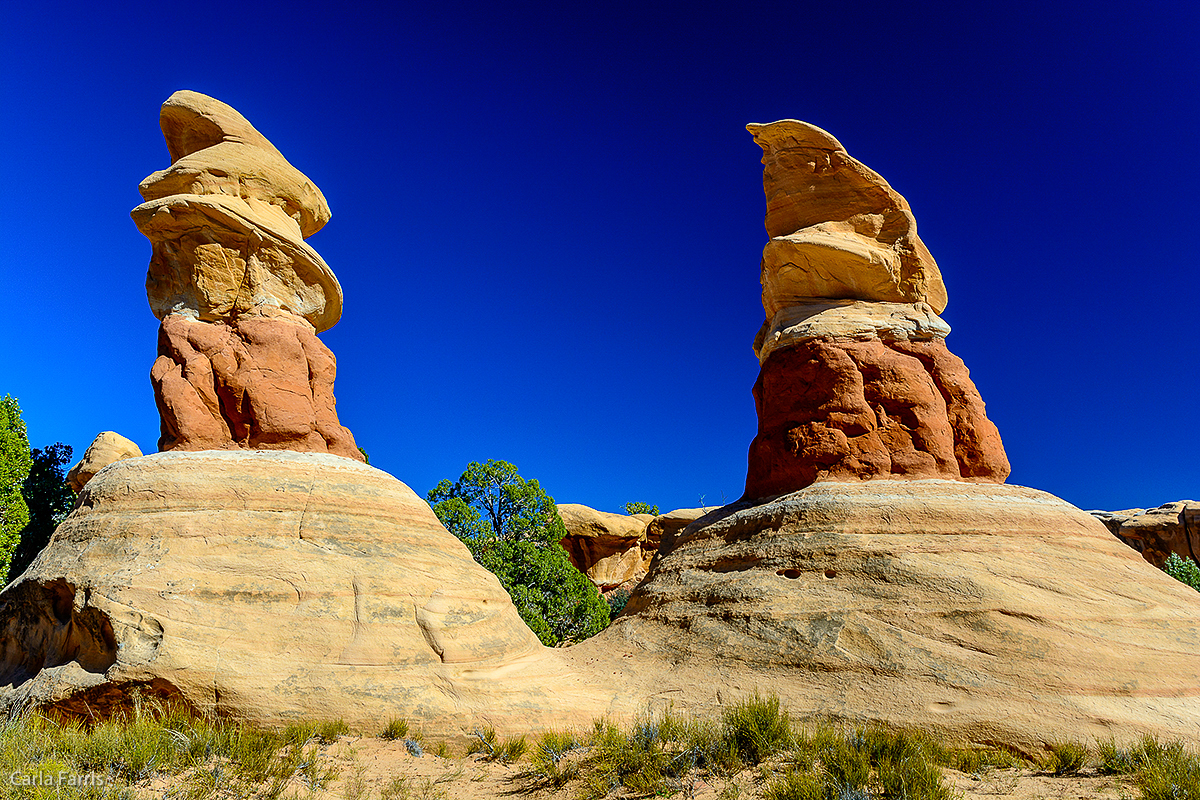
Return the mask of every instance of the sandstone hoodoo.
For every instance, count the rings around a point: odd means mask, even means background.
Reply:
[[[963,362],[947,350],[944,340],[950,329],[937,315],[946,307],[947,295],[937,264],[917,235],[915,219],[906,201],[874,172],[851,157],[832,135],[805,122],[788,120],[747,127],[763,150],[768,241],[761,262],[762,303],[767,317],[753,344],[761,366],[754,393],[760,428],[750,448],[745,498],[760,499],[795,491],[820,480],[856,480],[886,478],[935,478],[1002,483],[1010,471],[1002,443]]]
[[[1200,725],[1200,594],[1151,567],[1092,516],[1045,492],[1002,484],[1009,470],[1000,439],[962,362],[944,347],[949,328],[937,315],[947,301],[938,267],[918,237],[908,205],[877,175],[849,157],[831,135],[802,122],[749,126],[764,153],[769,242],[761,265],[766,323],[755,344],[762,368],[755,392],[760,427],[750,451],[746,497],[664,534],[648,573],[608,631],[578,648],[586,652],[604,646],[636,655],[626,661],[662,694],[701,702],[707,690],[719,698],[758,688],[775,691],[800,713],[939,731],[955,739],[1033,751],[1058,738],[1131,740],[1146,732],[1196,741]]]
[[[0,712],[37,704],[93,716],[124,707],[135,693],[159,695],[203,711],[274,725],[298,718],[341,718],[366,732],[394,716],[410,720],[441,736],[464,735],[484,720],[502,730],[532,730],[611,712],[617,692],[610,677],[573,667],[562,651],[543,648],[499,583],[406,485],[365,463],[333,410],[334,358],[315,335],[338,320],[342,293],[326,264],[302,241],[330,217],[322,194],[232,108],[195,92],[178,92],[163,107],[162,126],[174,164],[142,182],[144,202],[132,215],[154,246],[146,285],[152,309],[163,320],[152,381],[162,420],[161,452],[143,456],[126,440],[103,434],[72,473],[80,490],[79,503],[28,569],[0,595]]]
[[[163,103],[160,120],[172,165],[147,177],[138,188],[146,201],[131,212],[136,225],[154,246],[145,285],[152,310],[162,321],[152,379],[161,419],[160,450],[256,449],[332,453],[362,461],[350,432],[338,422],[334,399],[335,357],[315,335],[339,321],[343,293],[331,269],[305,241],[331,218],[321,191],[240,114],[228,105],[193,91],[179,91]]]

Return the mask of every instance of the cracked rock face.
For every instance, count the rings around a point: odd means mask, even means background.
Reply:
[[[128,702],[131,689],[177,698],[200,710],[274,723],[296,716],[356,719],[372,727],[392,715],[436,721],[451,730],[485,709],[499,720],[546,718],[570,708],[570,702],[552,703],[536,685],[557,662],[523,623],[505,591],[409,488],[380,470],[329,455],[240,451],[155,454],[114,463],[86,484],[80,503],[26,573],[0,596],[0,701],[9,707],[37,701],[68,711],[103,713]]]

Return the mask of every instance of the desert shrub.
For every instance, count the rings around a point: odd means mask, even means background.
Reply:
[[[1101,774],[1110,775],[1132,774],[1138,768],[1138,760],[1135,754],[1137,748],[1121,748],[1112,740],[1104,742],[1099,742],[1097,746],[1098,770]]]
[[[763,697],[756,692],[725,710],[722,717],[723,735],[740,757],[749,764],[756,765],[768,757],[793,745],[792,726],[788,713],[782,709],[778,696]]]
[[[1181,557],[1177,554],[1171,552],[1164,565],[1164,570],[1167,574],[1193,588],[1200,591],[1200,569],[1195,562]]]
[[[1006,768],[1019,766],[1025,763],[1023,759],[1009,751],[997,748],[971,749],[948,749],[938,747],[931,756],[940,764],[965,773],[979,773],[989,768],[995,767]]]
[[[1136,779],[1144,800],[1200,800],[1200,755],[1186,751],[1180,742],[1165,746],[1153,741],[1154,747],[1147,747],[1144,739],[1136,757],[1139,763]]]
[[[564,760],[567,754],[580,746],[579,738],[572,732],[550,730],[543,733],[539,738],[533,749],[530,759],[531,765],[527,778],[532,778],[538,786],[559,787],[579,775],[578,762],[568,762]]]
[[[582,797],[600,798],[619,786],[639,796],[678,792],[684,787],[687,776],[695,769],[722,770],[737,762],[736,753],[731,750],[718,725],[704,720],[684,720],[669,710],[658,716],[641,718],[625,731],[603,720],[596,722],[588,743],[590,749],[580,768],[583,784]]]
[[[349,735],[350,729],[348,725],[341,719],[319,722],[314,733],[322,743],[327,744],[335,742],[339,736]]]
[[[525,736],[521,736],[514,739],[501,740],[492,725],[481,729],[476,729],[474,733],[476,740],[472,742],[468,748],[468,754],[482,753],[484,760],[499,761],[507,763],[517,761],[524,755],[528,748],[528,742]]]
[[[1057,776],[1078,774],[1086,765],[1089,755],[1089,751],[1086,745],[1078,742],[1068,741],[1052,742],[1047,745],[1049,753],[1045,761],[1045,768]]]
[[[642,502],[630,502],[625,504],[624,509],[626,514],[631,516],[638,514],[649,514],[655,516],[660,516],[660,511],[658,505],[652,505]]]
[[[791,765],[782,775],[770,781],[763,795],[770,800],[807,800],[811,798],[846,800],[948,800],[952,795],[943,778],[937,759],[947,752],[923,734],[909,731],[896,731],[877,726],[863,726],[847,730],[827,724],[796,734],[794,744],[786,754]]]
[[[409,725],[406,719],[393,718],[388,721],[380,735],[380,737],[386,740],[396,740],[406,738],[409,730]]]
[[[610,614],[610,618],[615,618],[624,608],[627,603],[631,593],[625,589],[616,589],[605,598],[609,606]]]

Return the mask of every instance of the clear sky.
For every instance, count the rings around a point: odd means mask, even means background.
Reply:
[[[63,441],[82,451],[97,432],[112,428],[153,452],[159,426],[148,376],[158,329],[143,292],[150,247],[128,218],[140,179],[170,163],[157,123],[159,104],[178,88],[198,90],[232,104],[324,190],[334,219],[309,241],[338,275],[346,296],[343,320],[322,337],[338,358],[338,414],[378,465],[422,493],[474,460],[509,459],[558,499],[610,510],[637,499],[671,509],[738,498],[756,422],[751,394],[758,367],[750,343],[762,320],[757,269],[765,235],[759,151],[743,125],[792,117],[824,127],[907,198],[949,289],[950,349],[965,360],[1003,437],[1017,483],[1050,491],[1082,507],[1116,509],[1200,497],[1200,274],[1195,253],[1200,226],[1200,3],[1132,3],[356,3],[202,4],[4,3],[0,19],[0,153],[0,278],[4,303],[0,391],[19,397],[34,446]]]

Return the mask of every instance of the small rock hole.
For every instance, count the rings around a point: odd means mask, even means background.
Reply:
[[[777,571],[777,575],[785,577],[789,579],[798,579],[802,571],[792,568],[787,569],[782,569]]]
[[[827,569],[823,572],[826,578],[833,578],[837,576],[836,570],[832,569]]]

